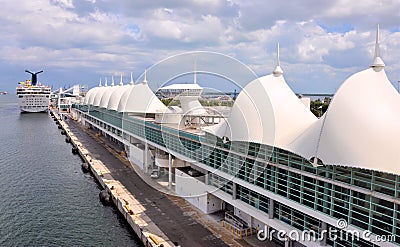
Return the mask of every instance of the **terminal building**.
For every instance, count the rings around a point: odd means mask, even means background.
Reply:
[[[164,93],[177,94],[182,102],[181,107],[166,107],[147,85],[146,71],[143,82],[123,84],[97,87],[90,89],[81,104],[75,104],[74,115],[81,123],[114,140],[124,147],[131,162],[155,179],[164,182],[166,188],[183,197],[189,202],[207,214],[226,210],[225,222],[234,233],[244,237],[255,230],[263,230],[266,235],[283,246],[400,246],[400,96],[386,76],[383,62],[379,53],[378,31],[373,63],[369,68],[350,76],[337,91],[326,113],[320,118],[315,117],[290,88],[285,81],[279,62],[272,74],[257,79],[248,83],[239,94],[229,114],[217,114],[211,109],[201,106],[198,101],[202,88],[197,84],[168,86],[163,88]],[[315,233],[316,239],[296,238],[294,232],[300,235],[305,232]],[[325,231],[336,232],[337,238],[326,235]],[[289,233],[283,238],[276,233],[280,230]],[[386,236],[386,241],[379,242],[379,236]]]

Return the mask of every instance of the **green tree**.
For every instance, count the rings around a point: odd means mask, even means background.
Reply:
[[[310,102],[310,110],[315,116],[320,117],[325,113],[328,108],[330,101],[325,99],[323,103],[320,99],[318,99]]]

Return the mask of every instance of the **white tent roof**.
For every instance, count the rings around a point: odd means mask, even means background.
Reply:
[[[88,102],[88,104],[93,105],[94,101],[98,91],[103,87],[96,87],[91,90],[93,90],[89,97]]]
[[[90,96],[93,94],[96,88],[97,87],[91,89],[86,93],[85,97],[84,102],[86,104],[88,104]]]
[[[107,108],[108,110],[112,110],[117,111],[119,102],[120,102],[121,97],[126,90],[128,90],[131,85],[124,85],[122,86],[118,86],[116,90],[112,93],[108,102]]]
[[[228,137],[226,134],[230,127],[229,127],[226,119],[221,118],[221,122],[218,124],[213,125],[201,128],[205,131],[221,138],[225,137],[223,136]]]
[[[315,157],[321,160],[324,164],[356,167],[396,174],[400,174],[400,153],[398,149],[400,145],[400,96],[388,79],[384,69],[385,65],[379,55],[379,26],[378,26],[375,49],[375,54],[371,68],[364,70],[353,75],[344,82],[335,95],[325,115],[311,126],[289,146],[289,150],[309,159]]]
[[[288,86],[283,76],[283,72],[280,66],[279,55],[279,45],[278,43],[277,56],[277,65],[272,74],[254,80],[244,87],[244,88],[237,98],[228,119],[217,126],[211,127],[208,131],[222,138],[221,134],[233,141],[242,141],[259,143],[286,149],[289,144],[306,129],[317,120],[317,119]]]
[[[95,87],[90,90],[89,91],[86,95],[85,98],[85,104],[88,104],[93,105],[95,97],[96,97],[97,93],[102,87],[102,82],[100,77],[99,87]]]
[[[156,96],[148,86],[146,82],[141,84],[138,84],[133,86],[127,94],[122,97],[117,110],[120,112],[147,113],[157,113],[167,111],[168,109]],[[125,101],[126,96],[126,102],[122,102]]]
[[[355,74],[346,80],[337,92],[324,116],[320,119],[295,141],[290,145],[290,149],[306,158],[318,157],[324,164],[358,167],[392,173],[400,174],[400,154],[399,150],[400,144],[400,96],[387,78],[383,67],[378,67],[365,70]]]
[[[101,99],[105,92],[106,92],[112,88],[108,86],[106,86],[104,87],[99,88],[96,92],[96,94],[93,101],[93,105],[96,106],[100,106]]]
[[[282,74],[283,73],[278,63],[274,73],[257,79],[249,83],[242,91],[237,98],[227,121],[205,130],[215,134],[222,138],[222,133],[228,138],[233,141],[242,141],[260,143],[284,148],[300,134],[317,120],[317,119],[293,92],[286,83]],[[224,131],[219,128],[226,129]]]
[[[113,92],[117,90],[117,89],[122,86],[111,86],[113,87],[109,87],[107,91],[104,92],[100,101],[100,107],[105,108],[107,108],[110,98]]]
[[[124,107],[125,108],[128,98],[128,97],[130,94],[132,89],[135,85],[131,84],[133,85],[129,85],[129,87],[127,87],[126,91],[125,89],[119,100],[118,105],[116,111],[121,112],[123,112]]]

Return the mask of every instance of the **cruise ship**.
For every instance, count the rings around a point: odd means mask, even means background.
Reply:
[[[400,97],[386,76],[384,63],[379,54],[379,29],[375,45],[375,53],[371,66],[350,76],[337,91],[327,111],[319,118],[315,117],[288,86],[279,62],[279,48],[276,68],[272,73],[249,82],[238,96],[228,116],[219,119],[195,102],[203,89],[198,85],[178,85],[161,88],[167,92],[180,93],[181,109],[173,109],[164,105],[147,85],[146,75],[141,83],[113,86],[100,86],[90,89],[82,103],[75,105],[75,117],[84,126],[92,129],[125,147],[126,154],[132,165],[141,169],[153,179],[162,180],[169,190],[185,199],[204,213],[211,214],[222,211],[226,215],[221,223],[239,239],[258,232],[260,246],[266,244],[260,241],[268,239],[286,247],[301,246],[333,246],[337,247],[380,246],[394,247],[400,245],[400,158],[399,154],[400,138]],[[194,104],[196,111],[189,110]]]
[[[49,86],[42,85],[37,82],[37,74],[44,72],[42,71],[36,72],[34,73],[27,70],[25,72],[32,74],[32,79],[24,82],[20,82],[18,87],[16,89],[16,93],[19,99],[19,105],[21,112],[44,112],[48,110],[49,106],[51,90]]]

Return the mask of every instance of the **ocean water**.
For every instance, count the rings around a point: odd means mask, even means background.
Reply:
[[[65,136],[60,135],[60,131],[55,123],[47,113],[20,114],[16,96],[12,95],[0,95],[0,246],[142,246],[114,207],[104,206],[99,202],[98,196],[100,188],[89,174],[84,174],[81,169],[81,158],[71,153],[71,145],[65,142]]]

